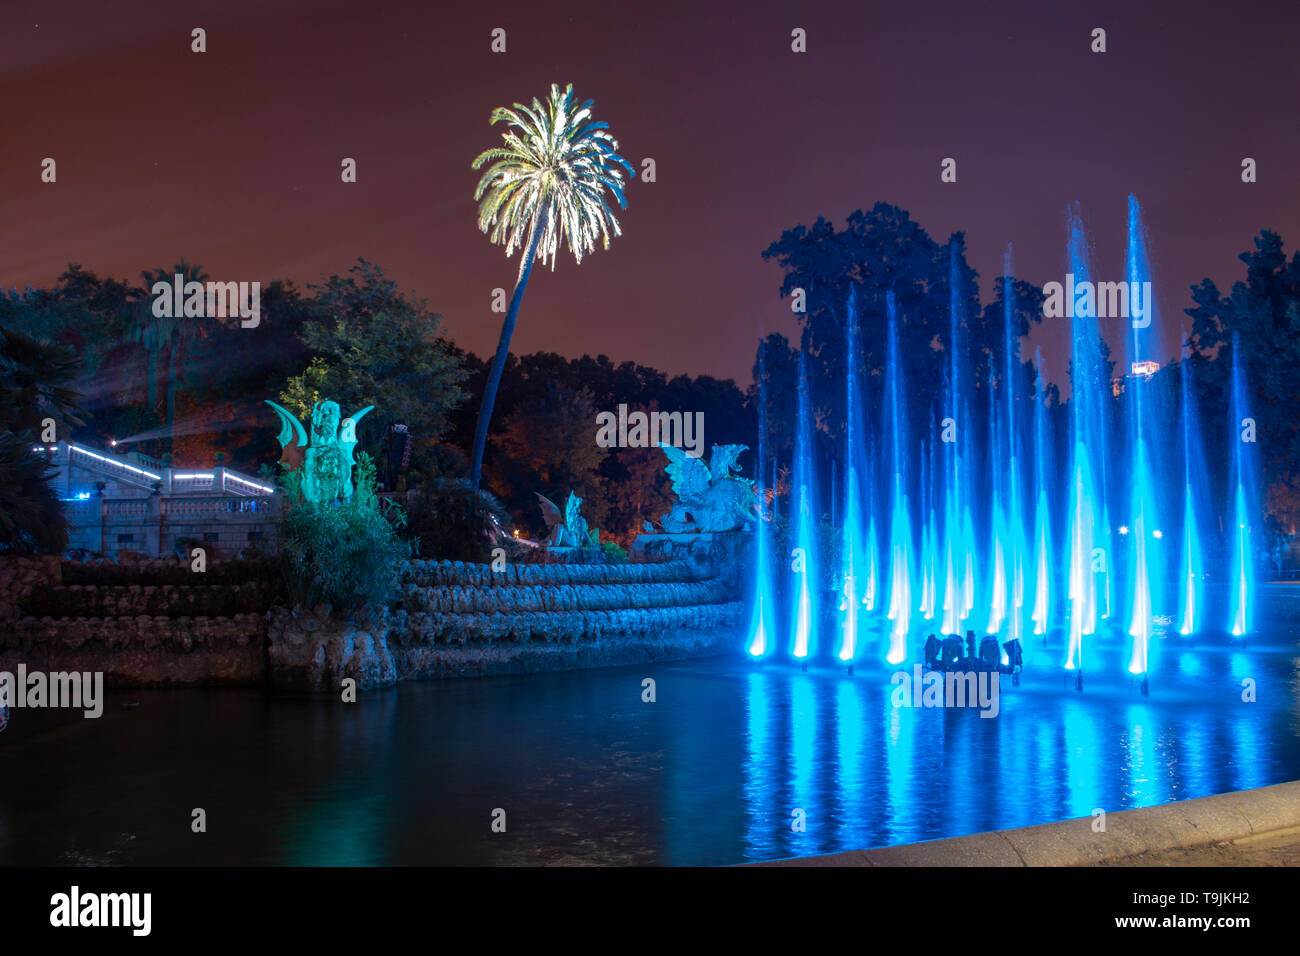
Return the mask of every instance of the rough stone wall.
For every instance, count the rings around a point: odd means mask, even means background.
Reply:
[[[30,670],[104,672],[107,683],[119,686],[214,683],[260,684],[265,678],[266,611],[279,592],[263,565],[240,563],[211,564],[201,575],[177,559],[77,562],[50,556],[32,557],[0,556],[0,670],[13,671],[20,662]]]
[[[57,585],[61,582],[62,560],[56,556],[6,556],[0,556],[0,621],[5,621],[22,616],[21,605],[36,591]]]
[[[259,684],[265,679],[265,614],[240,614],[230,617],[149,617],[83,618],[25,617],[7,622],[0,631],[0,670],[13,672],[21,662],[30,670],[103,672],[109,686],[229,683],[242,685]]]
[[[599,564],[507,564],[501,571],[494,571],[491,565],[455,561],[413,560],[409,561],[402,576],[403,584],[424,587],[446,586],[487,587],[668,583],[703,580],[712,576],[711,572],[687,561],[651,563]]]
[[[416,560],[405,568],[401,595],[392,608],[369,609],[344,621],[330,614],[330,608],[285,608],[275,565],[265,562],[220,562],[199,574],[178,558],[148,559],[127,556],[117,561],[62,561],[56,558],[0,558],[0,669],[101,670],[117,686],[219,683],[262,684],[289,691],[337,693],[346,677],[362,688],[384,687],[401,679],[544,670],[673,659],[720,652],[733,645],[745,614],[733,585],[696,561],[674,561],[651,564],[515,564],[495,573],[489,565]]]

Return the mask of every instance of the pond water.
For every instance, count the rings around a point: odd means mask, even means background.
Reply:
[[[412,683],[364,695],[358,703],[269,697],[255,690],[115,691],[97,721],[66,711],[17,711],[0,740],[0,864],[315,865],[434,864],[728,864],[888,845],[1109,812],[1300,778],[1300,650],[1291,630],[1277,630],[1244,648],[1162,646],[1146,698],[1123,677],[1120,647],[1095,649],[1083,694],[1064,682],[1055,650],[1035,650],[1020,688],[1003,677],[997,718],[981,718],[977,709],[894,708],[888,671],[860,668],[857,673],[722,659],[518,677]],[[207,833],[190,830],[195,807],[206,811]],[[642,702],[644,677],[655,679],[655,702]],[[492,831],[496,809],[505,810],[505,833]],[[1243,681],[1254,681],[1255,702],[1243,702]],[[791,827],[799,809],[807,824],[803,833]]]

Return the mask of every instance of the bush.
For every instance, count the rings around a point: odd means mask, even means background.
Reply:
[[[409,557],[413,546],[396,533],[407,521],[399,506],[376,498],[376,471],[371,457],[360,452],[353,474],[355,489],[351,499],[341,503],[316,504],[304,498],[301,491],[302,469],[288,473],[282,480],[283,508],[277,531],[279,560],[290,600],[298,605],[330,604],[336,613],[347,613],[366,605],[384,605],[395,595],[403,562]]]
[[[490,561],[492,547],[504,546],[513,551],[513,540],[506,530],[511,520],[500,503],[490,492],[475,488],[466,480],[446,477],[433,479],[423,484],[410,499],[410,510],[407,526],[408,533],[415,538],[415,551],[423,558],[477,562]]]
[[[616,564],[627,563],[629,556],[627,551],[614,541],[607,541],[602,543],[601,547],[602,551],[606,558],[607,563]]]
[[[31,433],[24,431],[16,434],[7,432],[0,433],[0,553],[37,554],[57,554],[67,549],[69,539],[66,515],[54,489],[51,479],[53,472],[40,452],[33,451]]]

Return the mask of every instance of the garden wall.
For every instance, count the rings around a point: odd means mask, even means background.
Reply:
[[[364,687],[384,686],[402,679],[513,673],[668,660],[726,652],[735,646],[744,608],[730,583],[696,560],[633,564],[512,564],[495,573],[489,565],[414,560],[407,563],[395,603],[343,622],[330,616],[328,608],[286,609],[277,567],[272,561],[230,561],[210,564],[201,574],[177,558],[78,561],[0,556],[0,669],[103,671],[109,685],[265,684],[292,690],[335,693],[346,676]]]
[[[279,596],[278,577],[269,562],[227,562],[210,564],[204,572],[196,572],[178,559],[66,561],[53,557],[0,557],[0,670],[14,672],[20,662],[30,671],[102,671],[109,686],[225,683],[259,684],[265,676],[266,613]]]

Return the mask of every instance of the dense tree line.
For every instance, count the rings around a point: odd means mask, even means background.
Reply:
[[[5,388],[8,491],[18,501],[30,499],[32,463],[21,460],[36,409],[53,409],[62,426],[89,443],[122,445],[181,465],[220,462],[254,473],[278,459],[275,428],[262,399],[275,397],[304,417],[318,399],[333,398],[348,413],[375,404],[359,435],[362,448],[381,460],[383,434],[396,421],[409,426],[413,439],[409,483],[465,479],[489,363],[445,338],[440,317],[365,260],[302,291],[288,281],[263,283],[258,327],[242,329],[238,319],[179,319],[154,316],[150,284],[176,274],[203,282],[203,267],[182,260],[176,266],[142,271],[136,282],[103,276],[72,263],[51,288],[0,291],[0,327],[6,329]],[[955,318],[975,447],[987,447],[988,405],[1005,378],[1004,314],[1010,305],[1015,393],[1031,395],[1036,373],[1020,342],[1042,313],[1042,292],[1024,281],[994,278],[990,300],[984,303],[960,233],[936,242],[903,209],[881,203],[849,216],[843,230],[824,220],[788,230],[762,253],[785,270],[780,295],[805,294],[798,343],[774,333],[759,342],[763,370],[744,392],[731,380],[680,375],[603,356],[509,355],[502,373],[484,465],[484,484],[501,499],[522,534],[543,530],[533,491],[558,500],[573,490],[586,499],[588,521],[624,541],[667,509],[671,497],[662,452],[654,448],[603,448],[596,445],[596,414],[619,409],[703,413],[705,454],[713,444],[756,444],[760,384],[769,404],[764,481],[786,472],[794,440],[797,356],[806,354],[812,379],[819,459],[830,466],[841,456],[846,361],[859,364],[866,409],[882,408],[888,322],[887,295],[893,293],[910,430],[928,436],[946,401],[944,382]],[[1201,418],[1206,424],[1226,422],[1231,342],[1237,337],[1258,429],[1267,508],[1289,531],[1300,516],[1300,255],[1286,256],[1279,235],[1264,230],[1241,258],[1247,273],[1225,295],[1208,279],[1193,288],[1188,355]],[[1069,405],[1050,387],[1048,400],[1058,461],[1064,461]],[[857,291],[859,355],[845,355],[845,311],[850,287]],[[1160,372],[1157,392],[1170,415],[1178,414],[1177,363]],[[1224,487],[1228,457],[1208,442],[1206,460],[1211,486]],[[1118,430],[1123,402],[1107,397]],[[753,474],[753,452],[741,462]]]
[[[981,301],[977,274],[966,261],[964,236],[958,232],[943,243],[936,242],[900,208],[879,202],[869,212],[855,211],[840,230],[824,219],[788,230],[762,254],[785,270],[779,294],[792,300],[803,290],[799,343],[774,334],[761,341],[749,400],[757,402],[760,384],[767,397],[766,470],[775,464],[778,486],[789,465],[795,437],[797,364],[801,352],[806,356],[811,383],[816,450],[824,483],[842,462],[846,360],[855,361],[862,373],[862,407],[868,410],[868,440],[880,451],[888,326],[886,296],[894,295],[909,434],[925,438],[942,415],[951,414],[952,398],[946,394],[945,373],[953,355],[954,327],[973,447],[982,458],[977,473],[990,475],[999,467],[989,432],[989,403],[1005,389],[1007,359],[1003,328],[1010,296],[1013,389],[1026,422],[1036,373],[1021,344],[1033,323],[1042,321],[1042,291],[1021,279],[993,277],[991,301]],[[1287,258],[1279,235],[1265,230],[1254,240],[1255,249],[1240,256],[1247,273],[1225,296],[1209,278],[1191,289],[1192,330],[1185,348],[1205,446],[1205,464],[1215,501],[1224,502],[1236,429],[1229,427],[1228,400],[1232,342],[1236,336],[1258,433],[1263,504],[1269,531],[1292,533],[1300,518],[1300,321],[1300,252]],[[1119,374],[1106,343],[1102,341],[1099,392],[1109,431],[1122,446],[1126,408],[1131,389],[1112,394],[1107,385]],[[1179,361],[1165,366],[1147,392],[1158,409],[1156,421],[1177,422],[1181,409]],[[1054,441],[1050,454],[1054,462],[1067,462],[1070,404],[1053,385],[1045,386]],[[846,306],[850,287],[856,291],[859,355],[846,356]],[[1177,455],[1178,428],[1160,428],[1153,437],[1159,455]],[[1068,376],[1072,369],[1058,366],[1055,374]]]
[[[277,280],[262,285],[260,321],[255,328],[242,328],[238,319],[156,317],[151,284],[180,272],[187,280],[206,281],[203,267],[183,261],[172,267],[143,271],[135,282],[100,276],[74,263],[51,288],[0,292],[0,326],[31,337],[65,356],[61,382],[81,397],[75,435],[86,443],[138,451],[180,465],[222,464],[256,473],[279,458],[275,422],[262,400],[274,398],[305,419],[319,399],[335,399],[347,415],[371,403],[377,407],[359,429],[360,448],[382,462],[383,436],[393,422],[407,425],[413,438],[409,482],[465,478],[488,363],[444,338],[441,316],[399,288],[374,264],[362,259],[350,270],[303,289]],[[622,540],[667,510],[670,496],[663,453],[657,449],[597,447],[595,413],[619,406],[704,413],[706,443],[753,443],[753,424],[744,393],[732,381],[677,375],[627,362],[616,365],[604,356],[568,359],[553,353],[508,357],[496,403],[498,425],[488,449],[484,480],[506,505],[522,534],[544,530],[533,491],[561,500],[572,489],[588,500],[584,511],[593,525]]]

